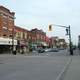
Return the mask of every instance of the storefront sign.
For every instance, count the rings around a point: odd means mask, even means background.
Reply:
[[[5,38],[0,38],[0,45],[12,45],[12,40],[13,39]],[[17,45],[17,40],[13,40],[14,41],[14,45]]]

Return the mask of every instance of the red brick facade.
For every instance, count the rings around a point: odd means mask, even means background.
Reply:
[[[2,6],[0,6],[0,37],[4,37],[8,38],[12,36],[12,31],[14,27],[14,19],[15,13],[13,12],[11,12],[6,8]]]
[[[34,36],[35,34],[36,40],[38,40],[43,41],[44,43],[45,39],[46,33],[41,30],[39,30],[36,28],[34,29],[33,30],[32,28],[31,33],[33,33]]]

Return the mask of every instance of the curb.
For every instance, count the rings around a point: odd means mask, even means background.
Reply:
[[[69,60],[67,63],[64,67],[62,71],[60,73],[56,79],[57,80],[63,80],[64,75],[72,61],[72,60],[71,56]]]

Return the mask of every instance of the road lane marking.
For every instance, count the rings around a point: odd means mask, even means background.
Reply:
[[[67,62],[67,63],[64,67],[62,71],[60,73],[56,79],[57,80],[62,80],[63,77],[65,72],[66,72],[68,68],[72,61],[72,57],[70,57],[68,61]]]

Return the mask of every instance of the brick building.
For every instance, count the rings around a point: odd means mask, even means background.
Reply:
[[[67,48],[67,44],[65,40],[66,39],[60,39],[58,40],[59,46],[59,47],[63,49],[66,48]]]
[[[18,43],[17,48],[18,52],[22,52],[23,48],[25,53],[26,52],[28,47],[28,37],[29,31],[23,28],[16,26],[15,27],[15,39],[17,39]]]
[[[0,6],[0,37],[3,37],[8,38],[12,36],[12,31],[14,27],[14,19],[15,13],[13,12],[11,12],[6,8],[2,6]]]
[[[57,36],[55,37],[51,37],[50,40],[50,47],[55,48],[53,47],[58,47],[59,43],[58,42],[59,38]]]
[[[47,46],[46,33],[41,30],[39,30],[36,28],[34,29],[32,29],[31,32],[34,36],[35,39],[35,43],[37,47],[46,46]]]
[[[12,45],[12,37],[14,37],[14,32],[13,34],[14,30],[14,27],[15,29],[14,24],[14,19],[15,13],[14,12],[10,12],[10,10],[2,6],[0,6],[0,39],[1,37],[0,42],[0,50],[1,48],[0,52],[9,51],[11,50],[9,50]],[[14,41],[14,45],[17,45],[17,41],[15,39]],[[2,40],[2,41],[1,42],[1,40]]]

